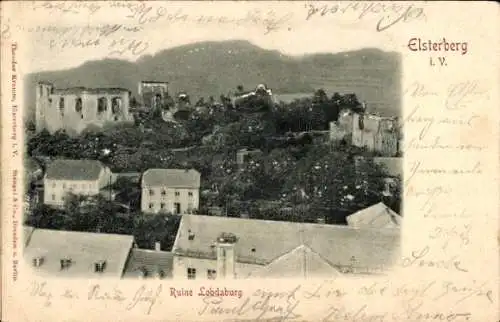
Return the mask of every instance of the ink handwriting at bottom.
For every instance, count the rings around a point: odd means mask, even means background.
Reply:
[[[338,307],[331,305],[327,312],[328,313],[321,321],[327,322],[328,321],[336,322],[339,321],[359,321],[382,322],[386,319],[387,313],[379,314],[369,314],[366,312],[367,308],[367,305],[364,305],[358,309],[352,310],[348,310],[343,307]]]
[[[233,316],[244,316],[249,318],[251,316],[252,320],[272,320],[276,319],[280,321],[299,319],[301,316],[294,312],[300,303],[295,297],[295,293],[301,287],[299,286],[290,292],[286,292],[278,293],[259,290],[248,297],[244,298],[241,302],[237,303],[233,302],[227,303],[223,297],[207,297],[203,298],[203,307],[198,311],[198,315],[215,315],[220,316],[224,315]]]
[[[160,284],[156,289],[147,287],[143,285],[136,291],[133,297],[129,303],[126,308],[127,310],[131,310],[138,306],[142,303],[146,303],[146,314],[150,314],[154,305],[157,303],[162,291],[162,287]]]
[[[52,293],[49,291],[46,282],[34,282],[31,290],[30,295],[34,297],[39,297],[44,299],[45,301],[44,305],[49,307],[52,303],[51,301],[53,297]]]
[[[92,285],[89,290],[87,298],[89,300],[113,301],[122,302],[126,299],[120,290],[114,288],[110,290],[103,290],[100,285],[96,284],[98,285]]]
[[[448,295],[460,296],[456,302],[456,304],[461,303],[470,298],[475,297],[483,297],[488,300],[489,304],[494,304],[493,298],[493,294],[492,290],[486,287],[487,282],[481,284],[477,284],[476,281],[472,281],[472,285],[459,285],[456,283],[447,281],[442,283],[442,292],[438,296],[433,299],[436,300]]]
[[[447,311],[449,312],[441,311],[426,311],[422,309],[424,301],[412,301],[405,305],[404,312],[403,316],[398,320],[407,321],[469,321],[472,314],[469,312],[459,312]]]
[[[458,256],[454,256],[446,259],[441,259],[437,260],[424,258],[428,255],[430,248],[427,246],[420,250],[413,251],[409,257],[403,257],[401,262],[402,267],[421,267],[442,269],[451,270],[455,270],[463,272],[469,272],[463,266],[460,260],[458,260]]]

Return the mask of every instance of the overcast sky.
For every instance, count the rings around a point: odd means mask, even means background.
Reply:
[[[43,9],[43,2],[27,3],[22,10],[29,19],[13,22],[13,30],[18,30],[17,39],[24,40],[19,46],[28,61],[22,66],[24,72],[61,69],[77,66],[88,60],[101,59],[107,57],[125,59],[133,61],[145,54],[153,54],[164,49],[199,41],[214,40],[245,39],[265,49],[274,49],[290,55],[324,52],[339,52],[353,50],[365,47],[374,47],[391,51],[404,51],[408,36],[402,36],[401,28],[414,27],[424,22],[418,19],[407,23],[400,22],[383,32],[377,32],[376,28],[378,20],[391,21],[397,20],[400,14],[393,12],[366,14],[359,19],[366,2],[359,5],[357,11],[344,2],[336,9],[334,2],[329,3],[337,12],[321,16],[319,11],[308,20],[306,18],[311,7],[305,3],[235,3],[231,2],[209,3],[169,3],[155,2],[142,4],[138,2],[129,2],[130,8],[123,8],[124,3],[120,3],[121,8],[111,7],[112,2],[85,3],[76,8],[75,2],[53,3]],[[74,36],[82,30],[75,29],[65,34],[53,32],[54,28],[69,27],[102,26],[106,24],[123,24],[120,30],[106,37],[97,37],[97,31],[80,36]],[[140,43],[136,55],[127,50],[120,54],[113,52],[112,41],[122,45],[114,47],[126,48],[130,42]],[[53,29],[49,32],[29,32],[30,28],[39,26]],[[266,33],[269,19],[282,21]],[[125,28],[138,28],[138,32],[125,32]],[[168,17],[186,17],[186,21],[179,21]],[[81,42],[92,45],[85,48],[77,45]],[[214,17],[212,22],[208,22],[206,17]],[[216,22],[220,17],[224,17],[222,23]],[[161,16],[155,20],[158,12]],[[318,4],[316,8],[323,8]],[[98,44],[94,44],[98,38]]]

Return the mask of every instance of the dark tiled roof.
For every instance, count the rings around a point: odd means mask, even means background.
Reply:
[[[105,167],[101,162],[94,160],[55,160],[48,165],[46,173],[46,178],[56,180],[97,180],[100,173]]]
[[[237,262],[266,265],[303,244],[320,255],[333,265],[349,265],[354,257],[360,266],[371,267],[390,266],[399,249],[400,233],[398,229],[360,229],[342,226],[273,221],[197,215],[183,215],[176,240],[172,251],[175,255],[212,259],[216,258],[214,243],[219,235],[224,232],[235,234],[238,240],[235,246]],[[194,234],[194,238],[189,239],[189,233]]]
[[[171,252],[158,251],[134,248],[131,251],[124,273],[123,277],[127,278],[146,277],[155,277],[160,272],[167,278],[172,276],[173,256]]]
[[[159,186],[165,186],[175,188],[200,188],[200,173],[193,169],[188,170],[180,169],[149,169],[144,172],[142,179],[142,187]]]

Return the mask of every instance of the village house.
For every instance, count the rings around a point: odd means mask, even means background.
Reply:
[[[52,161],[47,167],[46,173],[44,177],[44,203],[53,206],[63,206],[65,201],[66,196],[70,193],[77,195],[90,196],[94,196],[99,194],[103,188],[107,187],[113,184],[115,179],[110,169],[100,162],[95,160],[65,160],[61,159]]]
[[[25,229],[26,245],[24,249],[24,258],[37,275],[46,276],[69,277],[88,277],[97,278],[102,277],[121,278],[130,252],[134,243],[134,237],[127,235],[108,234],[42,229]]]
[[[354,228],[377,228],[375,229],[394,228],[399,229],[402,223],[402,217],[398,214],[385,205],[385,204],[381,202],[367,208],[361,210],[351,215],[346,218],[348,225]]]
[[[137,248],[132,235],[111,234],[42,229],[24,226],[24,257],[26,262],[38,275],[45,276],[96,278],[102,277],[111,278],[120,278],[163,279],[171,277],[172,269],[173,253],[161,250],[161,245],[157,242],[154,249],[143,249]]]
[[[347,226],[341,226],[222,217],[195,215],[183,215],[172,251],[173,255],[173,278],[186,279],[246,278],[257,277],[268,278],[291,277],[330,277],[345,274],[376,274],[384,272],[390,268],[398,256],[400,237],[399,230],[366,228],[360,229]]]
[[[141,208],[144,213],[157,213],[161,212],[177,214],[192,213],[199,208],[200,173],[193,169],[149,169],[143,173],[141,185],[142,190],[141,199]]]
[[[71,135],[77,135],[87,128],[102,128],[107,125],[133,122],[133,116],[129,113],[130,95],[130,90],[119,88],[92,88],[78,87],[62,89],[56,89],[53,84],[46,82],[39,82],[36,88],[36,131],[39,132],[46,128],[51,134],[59,130],[64,130]]]

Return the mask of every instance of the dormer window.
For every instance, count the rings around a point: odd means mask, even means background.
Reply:
[[[34,258],[33,259],[33,266],[36,267],[40,267],[43,263],[44,262],[44,258],[42,257],[36,257]]]
[[[60,262],[60,266],[61,270],[64,270],[69,268],[72,264],[72,260],[68,258],[64,258],[66,259],[61,259]]]
[[[194,240],[195,235],[194,232],[193,232],[190,230],[188,230],[188,240]]]
[[[97,273],[103,273],[106,267],[106,261],[99,261],[95,263],[94,264],[94,271]]]

